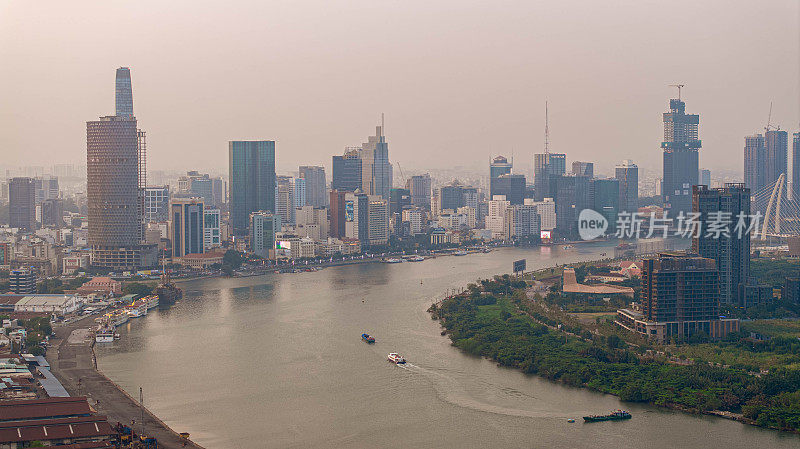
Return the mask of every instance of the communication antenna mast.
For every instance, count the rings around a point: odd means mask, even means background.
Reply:
[[[678,90],[678,100],[681,100],[681,88],[685,86],[684,84],[671,84],[670,87],[676,87]]]
[[[546,100],[546,114],[545,135],[545,140],[544,144],[545,148],[545,154],[549,154],[549,118],[548,103]]]
[[[385,136],[385,126],[384,113],[381,113],[381,135]]]

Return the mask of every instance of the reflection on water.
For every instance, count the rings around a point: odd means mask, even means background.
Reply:
[[[602,252],[612,252],[608,243],[573,248],[508,249],[462,257],[444,257],[417,263],[356,265],[325,269],[319,272],[260,276],[249,278],[200,280],[184,284],[185,298],[172,307],[129,322],[120,330],[121,340],[97,349],[100,368],[131,393],[143,386],[149,408],[177,431],[190,431],[193,439],[208,448],[282,447],[602,447],[625,448],[712,447],[797,447],[800,441],[796,436],[750,427],[717,418],[691,416],[655,408],[621,403],[614,397],[559,385],[464,354],[452,347],[425,310],[449,289],[510,269],[513,260],[527,257],[529,269],[599,257]],[[633,420],[583,425],[579,417],[622,407],[632,409]],[[385,359],[388,352],[400,352],[410,361],[406,367],[395,366]],[[366,345],[359,337],[365,331],[377,338],[375,345]],[[578,418],[579,423],[569,424],[567,418]]]

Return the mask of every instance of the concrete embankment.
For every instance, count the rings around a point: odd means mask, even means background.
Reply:
[[[46,358],[51,366],[51,370],[72,396],[86,396],[99,414],[107,416],[112,426],[118,422],[132,426],[137,433],[141,431],[142,409],[137,401],[131,397],[120,387],[96,369],[96,361],[89,329],[94,323],[93,317],[88,317],[66,325],[53,327],[57,337],[51,341],[51,347]],[[160,447],[169,449],[185,447],[203,449],[198,445],[183,438],[145,408],[144,413],[144,433],[157,439]]]

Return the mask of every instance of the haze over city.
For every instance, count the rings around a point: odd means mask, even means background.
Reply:
[[[544,102],[550,101],[551,150],[568,153],[570,160],[597,160],[601,171],[628,157],[644,167],[660,167],[661,116],[676,90],[668,85],[681,82],[688,112],[700,114],[701,167],[741,171],[743,137],[763,130],[772,101],[772,123],[793,131],[800,120],[798,94],[798,2],[792,0],[763,2],[703,1],[644,2],[408,1],[229,2],[210,4],[191,2],[1,2],[0,7],[0,121],[0,146],[6,166],[85,162],[85,121],[113,112],[113,67],[131,66],[137,118],[148,134],[150,170],[182,168],[189,159],[195,168],[225,171],[229,139],[274,139],[278,150],[277,169],[286,171],[306,162],[330,166],[330,157],[370,135],[384,112],[393,161],[411,169],[460,166],[483,171],[491,154],[514,155],[517,170],[528,173],[532,167],[532,155],[543,148]]]

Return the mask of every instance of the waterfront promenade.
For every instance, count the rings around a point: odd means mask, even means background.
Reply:
[[[54,327],[55,337],[47,357],[53,372],[72,396],[86,396],[98,413],[107,416],[112,426],[118,422],[132,426],[137,433],[141,432],[141,423],[142,411],[137,400],[133,399],[120,387],[96,369],[95,356],[92,346],[93,341],[88,328],[94,324],[94,317],[90,316],[65,325]],[[159,447],[168,449],[185,447],[203,449],[198,445],[181,437],[145,408],[144,413],[145,435],[157,438]]]

